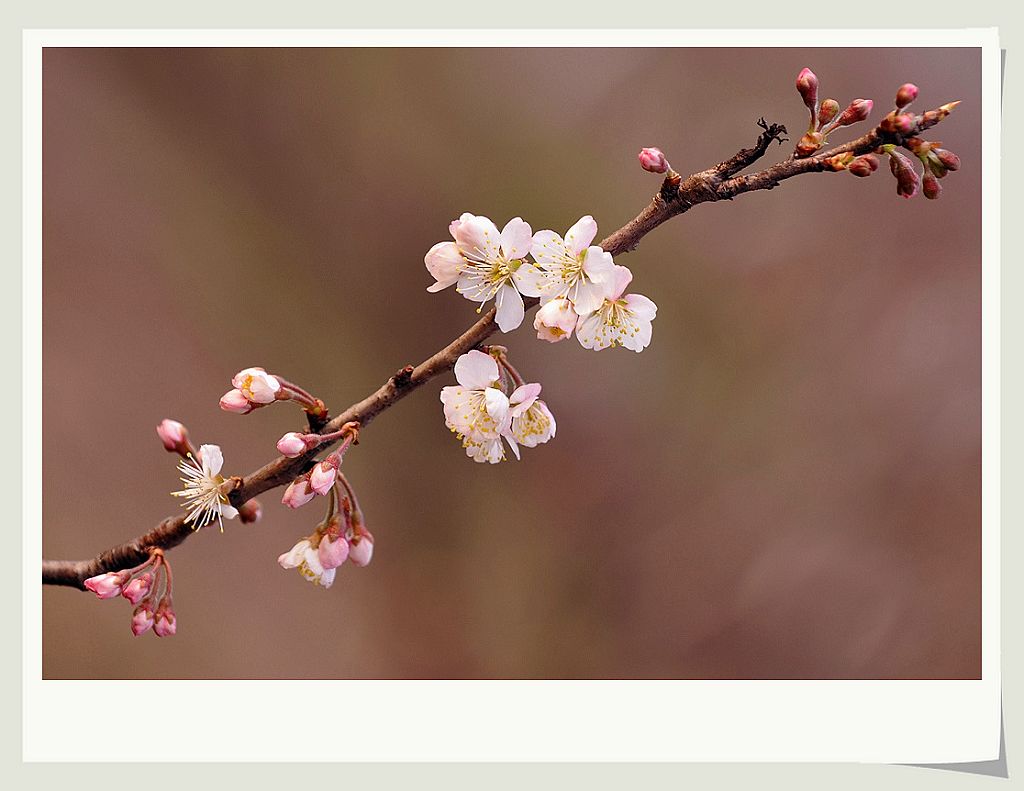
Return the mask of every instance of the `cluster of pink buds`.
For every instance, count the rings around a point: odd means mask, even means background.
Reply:
[[[325,419],[328,413],[323,401],[315,397],[300,387],[276,375],[268,374],[262,367],[251,367],[242,370],[232,378],[233,389],[220,398],[220,409],[239,414],[246,414],[277,401],[292,400],[300,404],[306,412],[318,418]]]
[[[125,598],[135,607],[131,621],[131,631],[136,637],[151,629],[159,638],[176,634],[176,619],[172,602],[172,576],[169,563],[161,550],[154,550],[147,561],[131,569],[115,572],[108,572],[84,580],[84,587],[93,592],[101,599]]]
[[[333,584],[337,569],[347,561],[361,567],[368,565],[372,559],[374,544],[373,535],[365,527],[362,513],[353,489],[345,476],[334,468],[331,485],[326,491],[329,498],[328,511],[324,520],[311,535],[302,538],[287,552],[279,557],[278,562],[284,569],[297,569],[304,578],[318,586],[328,588]]]
[[[338,479],[339,471],[344,455],[352,445],[358,444],[359,426],[358,421],[344,424],[339,431],[321,435],[290,432],[282,437],[276,445],[285,456],[295,458],[326,442],[342,439],[341,444],[325,458],[317,463],[306,473],[293,481],[286,489],[282,498],[282,504],[292,508],[299,508],[311,501],[317,495],[326,496],[331,493]]]
[[[829,98],[818,104],[818,96],[819,82],[817,76],[808,68],[804,68],[797,77],[796,87],[809,113],[810,119],[807,131],[796,144],[795,157],[802,158],[810,156],[824,146],[830,133],[839,128],[852,125],[865,120],[872,112],[873,102],[869,99],[854,99],[840,114],[840,106],[837,100]]]

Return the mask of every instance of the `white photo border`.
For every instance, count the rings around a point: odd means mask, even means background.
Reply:
[[[952,30],[160,30],[26,30],[23,37],[23,405],[35,404],[42,383],[42,48],[51,46],[452,47],[516,46],[637,47],[803,47],[808,45],[843,47],[973,47],[982,51],[982,259],[982,676],[981,680],[901,681],[71,681],[42,680],[42,599],[40,587],[42,496],[40,475],[23,475],[23,759],[27,761],[126,761],[124,743],[66,713],[99,710],[116,700],[146,697],[159,690],[166,737],[133,743],[128,761],[314,761],[325,759],[311,734],[336,728],[340,712],[359,712],[359,738],[332,740],[329,757],[338,761],[698,761],[939,763],[993,760],[998,757],[1000,732],[1000,48],[996,29]],[[42,469],[35,419],[23,421],[24,470]]]

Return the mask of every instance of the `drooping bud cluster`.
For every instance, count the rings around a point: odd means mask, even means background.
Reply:
[[[922,174],[919,176],[911,160],[898,151],[896,144],[885,144],[878,150],[890,157],[890,169],[897,182],[897,194],[907,198],[913,197],[920,190],[927,199],[934,200],[940,196],[942,190],[939,181],[952,171],[959,169],[960,161],[956,154],[940,147],[942,143],[927,141],[915,136],[905,139],[902,145],[916,157],[922,166]]]
[[[279,376],[269,374],[261,367],[250,367],[238,372],[232,379],[233,388],[220,398],[220,406],[222,410],[239,414],[246,414],[277,401],[292,400],[300,404],[307,413],[321,419],[326,419],[328,413],[323,401],[313,396],[303,389]]]
[[[283,444],[288,451],[296,450],[300,441],[305,449],[295,454],[296,457],[324,442],[342,438],[341,444],[323,460],[315,464],[312,469],[293,481],[286,489],[282,498],[282,504],[294,509],[304,506],[317,495],[325,496],[332,492],[335,484],[344,455],[352,445],[358,442],[359,425],[356,421],[345,424],[339,431],[332,434],[316,435],[285,434],[277,444],[280,451]]]
[[[828,135],[836,129],[854,124],[866,119],[872,110],[873,102],[869,99],[855,99],[840,114],[838,101],[830,98],[823,101],[819,108],[817,101],[819,82],[815,74],[808,68],[804,68],[797,76],[796,87],[809,111],[810,119],[807,131],[796,143],[794,154],[797,158],[809,157],[823,147],[827,141]]]
[[[168,561],[160,550],[155,550],[145,562],[131,569],[101,574],[85,580],[84,587],[93,592],[101,599],[126,598],[134,607],[130,625],[132,633],[137,637],[151,628],[159,638],[176,634],[176,620],[172,600],[172,576]]]
[[[326,517],[311,535],[300,539],[290,550],[279,557],[278,562],[284,569],[297,569],[304,578],[318,586],[328,589],[333,584],[337,569],[347,561],[361,567],[369,564],[373,556],[374,538],[364,525],[363,516],[353,489],[343,474],[336,472],[335,479],[328,491],[329,505]]]

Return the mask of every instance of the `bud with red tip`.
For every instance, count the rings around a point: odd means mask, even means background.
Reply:
[[[147,604],[143,604],[134,611],[131,623],[131,630],[134,636],[138,636],[149,630],[154,624],[154,615]]]
[[[899,88],[896,95],[895,103],[897,108],[901,109],[912,103],[918,97],[918,87],[910,83],[906,83]]]
[[[809,156],[821,148],[824,142],[824,136],[818,132],[808,132],[800,138],[795,149],[797,156],[804,157]]]
[[[667,172],[670,166],[665,156],[661,150],[655,147],[648,147],[643,149],[639,152],[638,157],[641,167],[646,171],[659,174]]]
[[[137,605],[151,591],[153,578],[151,574],[146,573],[133,580],[123,587],[121,595],[130,601],[133,605]]]
[[[830,98],[823,101],[819,110],[817,118],[819,131],[836,118],[839,113],[840,109],[839,103],[834,99]]]
[[[925,197],[931,200],[938,199],[941,192],[941,186],[935,176],[930,172],[925,172],[922,185],[922,190]]]
[[[252,498],[242,505],[238,510],[241,523],[246,524],[253,524],[259,521],[262,516],[262,507],[258,500]]]
[[[864,120],[869,116],[873,108],[873,101],[869,99],[854,99],[847,107],[838,118],[835,123],[836,128],[854,124]]]
[[[890,160],[890,168],[897,181],[897,194],[907,198],[913,197],[918,191],[920,184],[919,176],[908,158],[893,149],[889,152]]]
[[[813,126],[817,109],[817,99],[819,83],[818,79],[814,73],[808,68],[804,68],[799,73],[796,80],[796,87],[801,96],[806,107],[809,109],[812,128]]]
[[[848,166],[848,171],[855,176],[860,177],[866,177],[871,175],[879,166],[878,158],[872,154],[867,154],[855,158]]]

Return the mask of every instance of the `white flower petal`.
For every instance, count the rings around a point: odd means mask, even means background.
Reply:
[[[531,227],[521,218],[517,217],[510,220],[501,232],[501,250],[507,260],[521,259],[526,257],[530,252],[533,236]]]
[[[589,215],[585,215],[578,220],[566,233],[565,238],[565,244],[574,254],[578,254],[588,247],[595,237],[597,232],[597,224],[593,217]]]
[[[512,286],[505,284],[499,288],[495,298],[497,307],[495,319],[499,328],[503,332],[509,332],[519,327],[523,321],[525,310],[523,299],[519,292]]]
[[[497,258],[500,252],[500,235],[495,225],[489,218],[481,216],[475,216],[460,223],[454,231],[455,241],[464,256],[491,261]]]
[[[499,379],[499,372],[497,363],[493,357],[478,350],[472,350],[460,356],[454,367],[455,376],[461,386],[471,389],[481,389],[488,388]]]
[[[220,473],[223,463],[223,455],[219,446],[212,444],[205,444],[200,446],[199,453],[202,463],[203,474],[207,477],[212,477]]]
[[[565,254],[565,245],[561,236],[550,230],[543,230],[534,234],[531,252],[534,259],[542,265],[550,265],[561,259]]]
[[[542,296],[549,290],[548,277],[546,273],[533,264],[524,262],[513,274],[513,279],[516,288],[523,296],[536,297]]]

